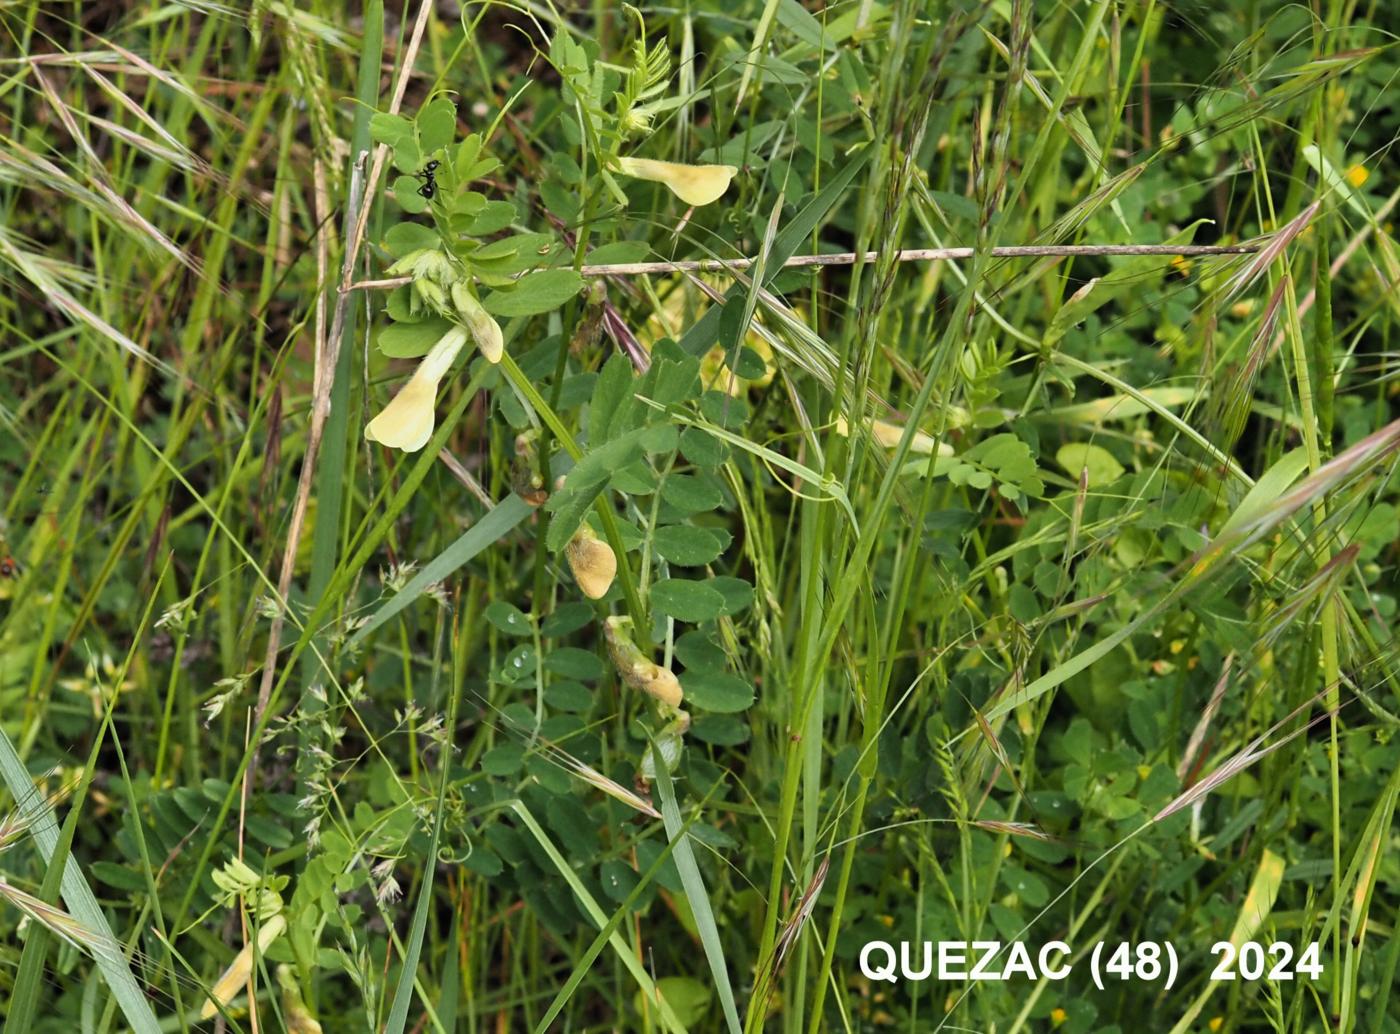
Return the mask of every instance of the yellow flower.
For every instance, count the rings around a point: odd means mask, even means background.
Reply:
[[[773,350],[768,341],[758,330],[759,319],[756,315],[743,343],[764,362],[764,373],[756,379],[741,378],[728,367],[726,349],[716,343],[701,359],[701,384],[706,389],[726,392],[734,397],[744,396],[748,391],[766,388],[773,380],[777,371]],[[708,308],[708,302],[688,279],[677,276],[671,279],[672,288],[642,326],[637,329],[638,340],[649,352],[662,337],[680,338],[686,328]],[[722,279],[712,274],[698,274],[699,278],[712,286],[722,285]],[[798,305],[793,311],[800,316],[804,312]]]
[[[627,176],[665,184],[674,194],[688,205],[699,206],[710,204],[724,194],[737,171],[736,167],[725,165],[692,165],[639,158],[623,157],[618,159],[618,171]]]
[[[1370,175],[1368,170],[1362,164],[1358,163],[1348,168],[1345,174],[1346,181],[1354,188],[1359,188],[1365,184],[1368,180]]]
[[[250,942],[244,946],[213,987],[201,1011],[200,1020],[208,1020],[214,1017],[221,1005],[226,1005],[247,982],[254,963],[254,945]],[[264,954],[272,944],[286,929],[286,919],[279,913],[263,923],[258,932],[256,948],[259,955]]]
[[[365,427],[365,437],[389,447],[413,453],[423,448],[433,433],[435,421],[434,408],[438,386],[467,340],[468,333],[465,328],[455,326],[443,335],[424,358],[413,375],[388,405]]]
[[[1066,1022],[1068,1015],[1066,1011],[1062,1008],[1056,1007],[1051,1011],[1050,1016],[1051,1021],[1054,1026],[1059,1026]]]
[[[503,354],[503,335],[498,323],[490,316],[471,292],[464,280],[453,283],[451,290],[454,305],[466,324],[481,354],[492,364],[499,364]]]
[[[611,547],[597,536],[585,522],[577,531],[566,547],[566,557],[576,582],[585,595],[591,599],[599,599],[606,595],[616,575],[617,559]]]

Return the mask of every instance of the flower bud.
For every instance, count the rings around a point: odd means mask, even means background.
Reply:
[[[323,1034],[323,1027],[306,1006],[297,983],[293,969],[289,965],[282,964],[277,967],[276,976],[278,983],[282,990],[282,1008],[288,1034]]]
[[[465,323],[483,357],[493,364],[499,363],[503,354],[503,334],[497,322],[484,308],[472,293],[466,281],[459,280],[452,285],[451,292],[454,305]]]
[[[214,1017],[221,1006],[226,1006],[248,981],[254,962],[254,944],[250,942],[243,947],[213,987],[200,1013],[200,1020],[208,1020]],[[287,922],[280,912],[263,923],[258,932],[256,947],[259,955],[265,954],[272,944],[286,930]]]
[[[631,618],[611,615],[606,619],[604,630],[610,655],[623,683],[630,688],[645,692],[671,708],[679,708],[683,698],[682,686],[676,676],[668,669],[654,663],[643,655],[630,636]]]
[[[617,559],[610,545],[598,537],[585,522],[566,546],[566,558],[575,580],[585,595],[591,599],[601,599],[609,590],[615,578],[617,569]]]
[[[690,725],[690,716],[688,712],[680,711],[675,719],[667,724],[654,738],[655,749],[649,746],[643,757],[640,771],[643,778],[650,781],[656,778],[658,759],[668,772],[674,772],[678,766],[684,747],[684,735]]]
[[[444,252],[436,248],[422,248],[409,253],[391,265],[388,269],[390,275],[410,275],[418,279],[429,279],[445,282],[453,273],[451,261]]]

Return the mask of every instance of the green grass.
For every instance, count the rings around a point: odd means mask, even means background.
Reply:
[[[1398,16],[1387,3],[913,2],[547,6],[333,4],[0,4],[0,1019],[4,1031],[634,1031],[1105,1030],[1394,1032],[1400,886],[1393,823],[1400,783],[1398,251],[1394,235]],[[861,974],[861,946],[874,941],[1066,941],[1069,978],[883,983]],[[1211,980],[1213,944],[1316,945],[1321,971],[1295,980]],[[1181,958],[1178,978],[1091,981],[1091,953],[1169,941]],[[382,414],[435,344],[432,430]],[[728,166],[672,188],[631,159]],[[899,250],[969,247],[954,260],[901,257]],[[703,271],[630,266],[719,259]]]

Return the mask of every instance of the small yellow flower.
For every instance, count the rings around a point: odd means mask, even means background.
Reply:
[[[1223,1016],[1215,1016],[1208,1021],[1208,1027],[1210,1031],[1215,1032],[1220,1030],[1223,1025]]]
[[[1369,172],[1364,165],[1357,163],[1348,168],[1344,175],[1346,180],[1353,188],[1359,188],[1367,182],[1370,176]]]
[[[455,326],[443,335],[424,358],[413,375],[393,399],[365,428],[365,437],[389,447],[413,453],[423,448],[433,433],[435,422],[435,403],[438,386],[467,340],[469,334],[464,327]]]
[[[870,427],[871,435],[877,443],[886,448],[896,448],[904,432],[904,426],[880,420],[872,420]],[[933,437],[921,431],[916,431],[910,443],[910,452],[920,455],[931,455],[935,449],[935,441]],[[844,416],[837,416],[835,431],[844,436],[849,436],[849,425]],[[945,441],[936,442],[938,456],[953,456],[954,451],[951,445]]]
[[[768,341],[756,328],[760,321],[756,315],[743,343],[764,362],[764,373],[756,379],[746,379],[731,371],[726,362],[726,349],[716,343],[701,359],[701,384],[706,389],[726,392],[734,397],[744,396],[748,391],[766,388],[774,380],[777,370],[773,350]],[[672,281],[673,287],[637,332],[639,341],[649,352],[662,337],[680,338],[687,327],[707,309],[708,303],[690,281],[677,276]],[[722,285],[722,279],[711,274],[700,274],[698,278],[713,286]],[[802,317],[803,309],[796,305],[794,312]]]
[[[597,536],[585,522],[577,531],[566,547],[566,558],[575,580],[585,595],[591,599],[601,599],[610,589],[617,572],[617,559],[611,547]]]
[[[213,987],[201,1011],[200,1020],[208,1020],[214,1017],[221,1005],[226,1006],[247,982],[252,971],[254,960],[254,945],[250,942],[244,946]],[[263,923],[258,932],[256,948],[259,955],[264,954],[272,944],[286,929],[286,919],[279,913]]]
[[[720,198],[728,188],[738,168],[727,165],[693,165],[639,158],[621,157],[618,161],[618,171],[627,176],[665,184],[679,199],[692,206],[704,206]]]
[[[1065,1023],[1068,1018],[1067,1011],[1059,1007],[1055,1007],[1050,1014],[1050,1019],[1053,1025],[1057,1027]]]

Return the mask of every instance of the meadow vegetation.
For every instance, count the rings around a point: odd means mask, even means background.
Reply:
[[[843,0],[697,0],[661,5],[283,0],[12,1],[0,16],[0,1034],[95,1032],[918,1031],[1399,1031],[1400,861],[1393,821],[1400,788],[1400,357],[1400,253],[1394,237],[1400,9],[1385,0]],[[871,941],[1066,941],[1073,975],[972,982],[870,980],[858,958]],[[1319,969],[1293,980],[1210,980],[1216,942],[1318,944]],[[1087,955],[1095,944],[1174,944],[1179,977],[1090,980]]]

